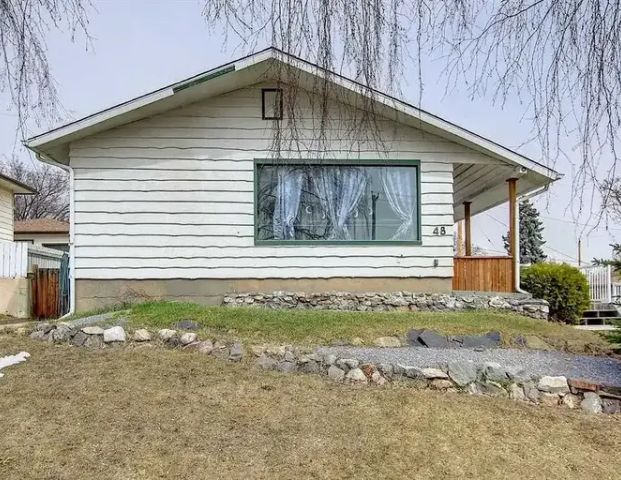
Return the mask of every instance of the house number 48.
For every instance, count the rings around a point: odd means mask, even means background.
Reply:
[[[443,227],[435,227],[432,233],[435,235],[446,235],[446,227],[442,226]]]

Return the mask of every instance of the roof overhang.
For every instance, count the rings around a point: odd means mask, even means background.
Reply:
[[[37,194],[38,192],[34,189],[24,183],[2,174],[0,174],[0,188],[10,191],[14,194]]]
[[[69,165],[69,143],[85,137],[207,98],[223,94],[270,78],[270,69],[284,64],[290,72],[295,70],[295,76],[302,88],[314,85],[318,79],[328,79],[339,94],[339,99],[348,101],[353,105],[357,105],[361,96],[371,97],[377,107],[375,113],[428,132],[467,147],[497,160],[502,164],[527,169],[533,189],[539,188],[562,177],[558,172],[501,145],[441,118],[379,91],[371,90],[359,83],[336,73],[327,71],[314,64],[274,48],[269,48],[136,98],[31,138],[23,143],[43,160],[63,165]]]

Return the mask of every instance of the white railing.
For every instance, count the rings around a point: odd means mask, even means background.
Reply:
[[[0,241],[0,278],[24,278],[27,276],[28,268],[28,242],[18,242]]]
[[[613,302],[617,303],[621,302],[621,283],[612,283],[612,298]]]
[[[29,245],[28,248],[28,263],[27,267],[29,273],[32,272],[35,265],[39,268],[54,269],[59,269],[63,255],[62,251],[39,246]]]
[[[591,302],[596,303],[611,303],[613,295],[612,288],[612,270],[610,266],[592,266],[588,267],[581,267],[581,270],[587,278],[590,290]]]

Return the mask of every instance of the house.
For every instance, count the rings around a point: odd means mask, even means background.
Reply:
[[[46,218],[32,219],[17,221],[14,222],[14,241],[25,241],[35,245],[67,252],[69,251],[69,223],[64,221]]]
[[[545,188],[561,176],[546,166],[432,114],[278,50],[269,48],[26,140],[26,144],[41,160],[69,170],[71,182],[71,226],[72,310],[92,309],[134,298],[170,298],[218,304],[226,293],[284,290],[305,291],[403,291],[443,292],[453,290],[517,291],[517,255],[502,257],[471,257],[471,216],[508,201],[511,206],[510,225],[516,226],[517,199]],[[465,220],[466,256],[455,258],[453,235],[455,221]],[[322,103],[317,90],[327,89],[331,101]],[[516,231],[513,227],[513,252],[518,252]]]
[[[0,174],[0,240],[13,242],[14,238],[14,195],[19,194],[36,194],[37,192],[30,187],[16,180],[5,175]]]

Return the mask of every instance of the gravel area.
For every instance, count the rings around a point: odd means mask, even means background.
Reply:
[[[533,376],[541,376],[546,375],[557,376],[561,375],[571,378],[583,378],[609,385],[621,386],[621,361],[611,358],[569,354],[561,352],[550,352],[533,350],[501,349],[490,349],[479,351],[464,348],[456,349],[422,348],[412,347],[390,348],[364,347],[321,347],[318,351],[322,353],[332,353],[341,358],[355,358],[362,362],[398,364],[422,368],[441,366],[451,361],[471,361],[477,364],[482,364],[486,362],[496,362],[506,368],[517,367],[524,369],[527,374]]]

